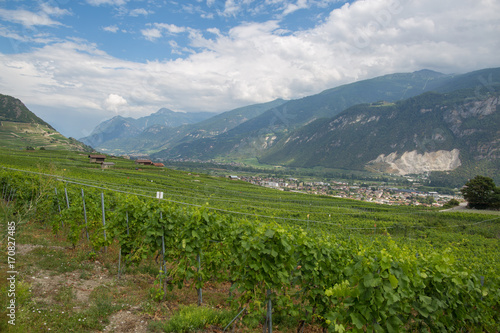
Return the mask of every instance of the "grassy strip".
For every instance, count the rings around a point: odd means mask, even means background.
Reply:
[[[208,307],[201,307],[194,305],[180,307],[180,308],[168,321],[162,322],[152,322],[149,327],[149,328],[155,332],[175,332],[180,333],[195,332],[201,329],[204,329],[211,326],[216,326],[223,327],[229,323],[236,315],[234,311],[224,310],[220,310]]]

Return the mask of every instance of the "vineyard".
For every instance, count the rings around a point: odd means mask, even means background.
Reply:
[[[196,288],[198,306],[204,305],[203,293],[207,283],[225,283],[231,285],[225,304],[232,310],[230,318],[220,329],[232,330],[237,322],[250,330],[273,330],[273,326],[287,318],[294,323],[293,331],[301,332],[312,325],[320,330],[332,332],[395,332],[408,331],[441,332],[496,332],[500,330],[500,216],[494,215],[448,212],[404,206],[386,206],[357,201],[273,190],[223,178],[156,167],[138,166],[132,161],[117,158],[113,169],[103,170],[97,165],[90,164],[86,155],[69,152],[37,151],[0,151],[0,197],[15,212],[9,218],[23,218],[40,225],[65,238],[75,248],[84,247],[97,256],[117,247],[116,276],[147,261],[155,263],[157,268],[151,296],[158,303],[164,302],[175,289]],[[9,231],[6,221],[2,221],[2,237],[7,240]]]

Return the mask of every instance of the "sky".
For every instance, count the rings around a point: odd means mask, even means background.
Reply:
[[[138,118],[165,108],[180,112],[207,111],[217,113],[252,104],[267,102],[278,98],[295,99],[311,95],[336,86],[391,73],[429,69],[449,74],[500,66],[500,1],[494,0],[188,0],[38,0],[34,1],[0,0],[0,93],[18,98],[37,114],[63,134],[77,138],[88,136],[97,124],[116,115]]]

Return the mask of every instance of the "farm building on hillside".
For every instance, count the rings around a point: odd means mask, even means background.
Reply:
[[[97,154],[91,154],[88,156],[90,160],[90,163],[104,163],[106,157],[105,155]]]
[[[143,159],[139,159],[134,163],[142,165],[153,165],[153,162],[150,160]]]
[[[163,167],[166,166],[162,163],[153,163],[154,166],[159,167]]]
[[[102,163],[101,164],[101,168],[104,169],[108,169],[114,166],[116,164],[112,162],[104,162]]]

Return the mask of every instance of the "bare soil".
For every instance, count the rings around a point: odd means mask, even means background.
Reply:
[[[109,319],[110,323],[102,330],[105,332],[135,333],[147,333],[147,319],[143,316],[132,311],[128,310],[122,310],[112,315]]]

